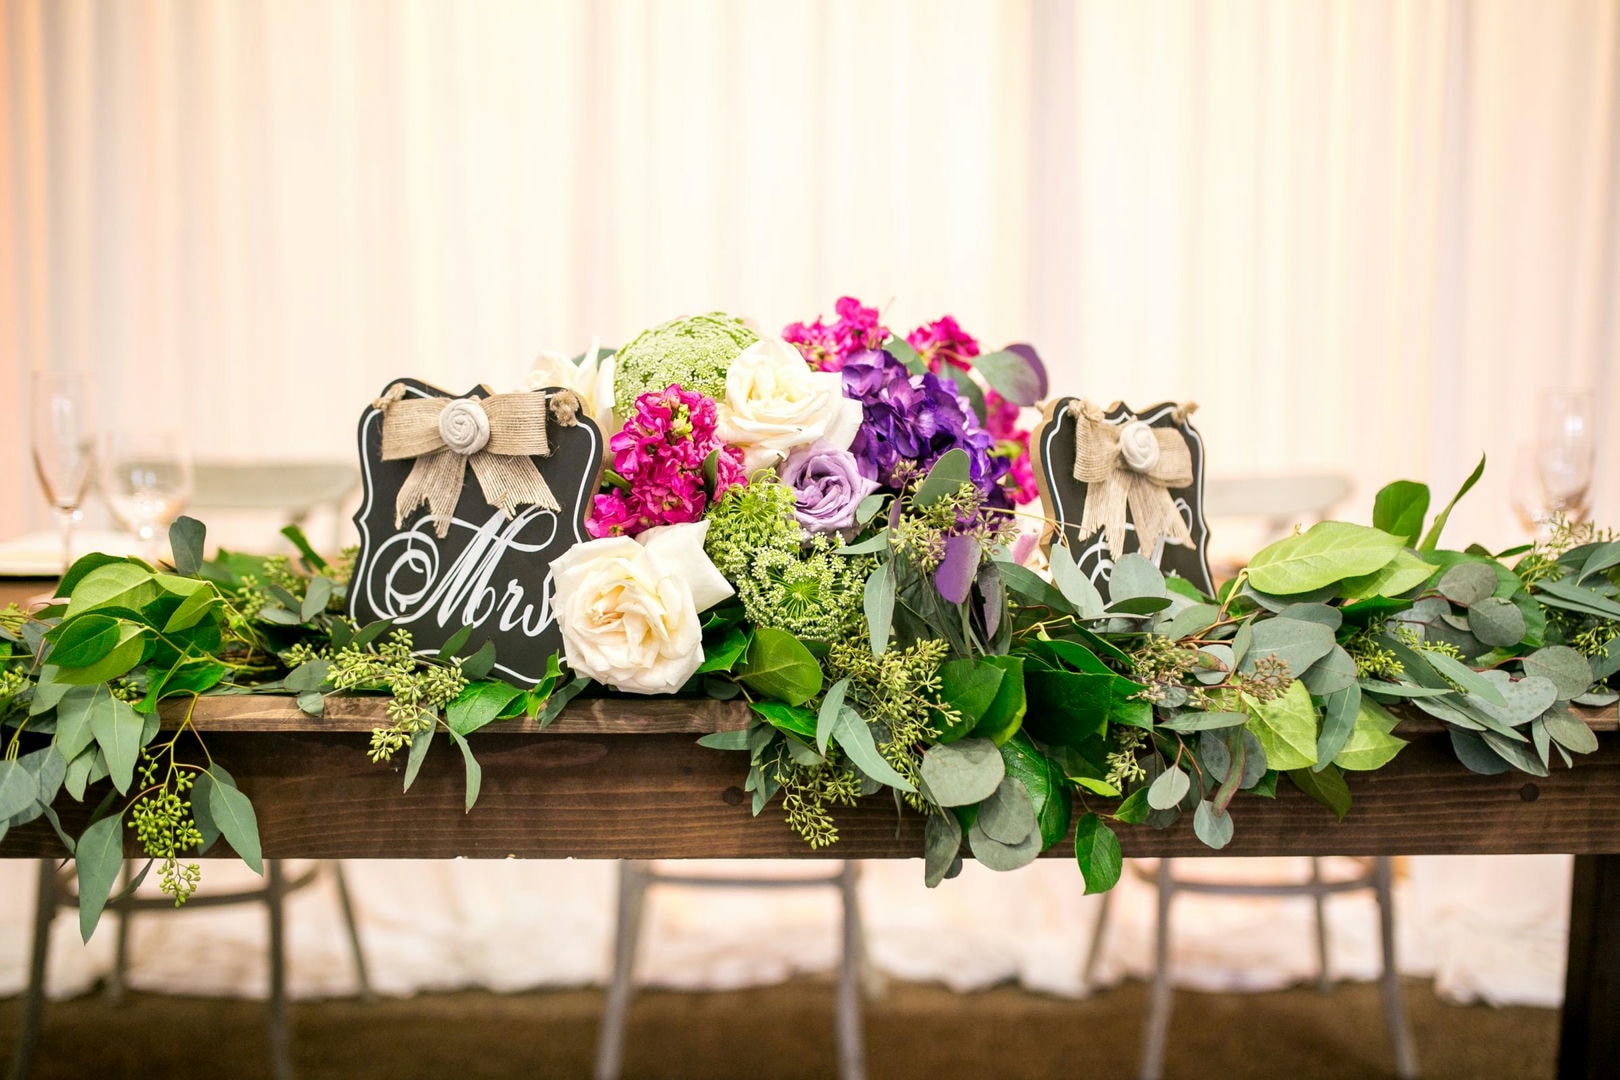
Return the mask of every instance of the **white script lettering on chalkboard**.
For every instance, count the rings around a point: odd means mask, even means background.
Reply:
[[[538,637],[553,621],[549,572],[541,585],[539,607],[527,601],[525,584],[509,578],[500,589],[491,581],[507,553],[531,554],[543,551],[554,543],[559,524],[558,513],[531,505],[509,520],[497,509],[481,525],[454,518],[451,530],[468,530],[474,534],[447,569],[439,569],[440,549],[432,534],[433,522],[425,516],[411,529],[394,534],[380,546],[365,581],[367,601],[378,616],[403,624],[430,619],[440,628],[463,625],[481,628],[494,617],[501,632],[516,630],[528,637]],[[526,531],[531,533],[524,541],[517,538]]]

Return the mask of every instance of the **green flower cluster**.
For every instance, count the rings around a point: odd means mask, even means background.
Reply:
[[[837,555],[832,539],[818,535],[800,551],[789,551],[779,547],[764,547],[755,552],[744,575],[735,584],[748,619],[756,625],[783,630],[807,641],[833,641],[860,634],[864,624],[863,601],[865,583],[875,563],[870,557]]]
[[[405,629],[395,629],[375,652],[348,646],[332,658],[328,679],[337,693],[371,688],[385,690],[391,697],[385,709],[391,726],[373,730],[369,756],[373,762],[389,761],[398,750],[411,747],[413,736],[432,730],[440,711],[461,693],[467,681],[460,668],[459,657],[444,665],[412,654],[413,637]]]
[[[797,552],[805,536],[794,516],[795,494],[786,485],[764,479],[728,488],[708,513],[709,529],[705,543],[705,552],[726,579],[737,586],[748,574],[749,564],[756,553],[769,547]]]
[[[943,640],[925,638],[906,648],[888,648],[882,656],[874,656],[866,641],[834,640],[823,663],[831,678],[849,677],[850,683],[844,700],[867,721],[880,754],[899,773],[915,785],[920,778],[921,757],[928,744],[938,738],[937,717],[952,722],[959,716],[942,697],[938,670],[949,654],[949,645]],[[918,794],[909,794],[905,800],[915,808],[929,813],[929,804]]]
[[[828,809],[829,804],[854,806],[861,792],[861,781],[852,770],[830,763],[811,766],[797,766],[785,761],[776,778],[783,790],[783,807],[788,825],[813,849],[830,846],[838,840],[837,828]]]
[[[645,331],[617,352],[615,374],[615,411],[621,417],[631,415],[635,400],[644,393],[662,390],[673,383],[716,400],[724,399],[726,373],[732,361],[746,348],[759,340],[759,335],[736,318],[719,312],[670,321]]]
[[[735,588],[749,620],[755,625],[784,630],[806,641],[828,641],[859,633],[864,619],[862,600],[866,579],[875,564],[870,557],[837,555],[835,541],[826,535],[806,539],[793,514],[794,492],[785,485],[764,479],[728,489],[710,513],[705,552]]]
[[[203,845],[203,838],[192,815],[190,800],[185,797],[194,784],[193,777],[185,770],[174,766],[171,742],[168,773],[162,785],[157,786],[156,773],[160,762],[149,752],[143,752],[141,783],[153,789],[131,807],[128,827],[134,830],[138,841],[147,855],[158,862],[161,892],[172,897],[177,908],[192,896],[200,880],[200,866],[195,863],[180,863],[179,851],[198,849]]]

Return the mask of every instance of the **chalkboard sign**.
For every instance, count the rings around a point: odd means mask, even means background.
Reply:
[[[1115,556],[1136,551],[1154,560],[1164,572],[1178,574],[1208,595],[1214,588],[1207,561],[1208,526],[1203,513],[1204,445],[1180,406],[1168,402],[1135,412],[1117,402],[1097,414],[1120,433],[1136,420],[1153,432],[1134,431],[1162,447],[1175,445],[1158,432],[1176,432],[1184,439],[1190,482],[1162,486],[1162,495],[1185,528],[1190,546],[1173,542],[1155,542],[1152,550],[1142,551],[1134,511],[1126,511],[1119,551],[1111,551],[1105,530],[1096,523],[1082,535],[1088,489],[1131,482],[1128,466],[1108,481],[1090,484],[1075,477],[1079,398],[1065,397],[1051,403],[1031,441],[1037,481],[1047,517],[1061,529],[1078,565],[1105,595]],[[1124,499],[1123,493],[1098,490],[1091,497]],[[1157,458],[1157,448],[1148,451]]]
[[[497,653],[493,674],[519,686],[534,686],[544,675],[548,658],[562,647],[552,607],[551,562],[575,544],[589,540],[584,523],[589,501],[597,486],[603,451],[602,435],[586,414],[556,408],[555,395],[570,393],[553,388],[496,396],[486,386],[475,387],[461,398],[490,406],[461,404],[444,411],[426,403],[459,400],[416,379],[391,382],[384,396],[364,411],[358,427],[364,498],[355,518],[362,544],[349,589],[349,615],[362,626],[384,617],[409,630],[419,653],[434,653],[464,626],[472,626],[467,651],[493,641]],[[390,394],[419,418],[452,413],[482,417],[491,460],[477,461],[478,439],[455,449],[468,450],[459,495],[453,497],[453,512],[436,516],[431,503],[400,509],[400,491],[410,483],[409,504],[421,486],[413,476],[418,458],[384,459],[384,420]],[[553,509],[512,495],[511,478],[534,480],[524,461],[532,462],[557,506]],[[495,454],[517,442],[535,443],[534,431],[543,422],[545,452],[525,455]],[[421,421],[417,444],[435,443],[431,425]],[[515,415],[527,417],[520,432],[501,429],[516,427]],[[394,455],[398,453],[400,426],[395,426]],[[454,442],[459,434],[446,427],[446,438]],[[441,441],[428,454],[447,449]]]

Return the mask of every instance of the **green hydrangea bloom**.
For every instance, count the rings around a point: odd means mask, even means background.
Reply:
[[[716,400],[724,398],[726,372],[734,358],[760,338],[740,320],[721,312],[673,320],[643,332],[617,352],[615,376],[615,410],[620,417],[631,415],[636,398],[646,392],[662,390],[673,382]]]

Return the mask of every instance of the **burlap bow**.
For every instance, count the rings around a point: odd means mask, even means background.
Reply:
[[[398,382],[373,404],[383,413],[382,460],[416,460],[396,499],[395,528],[425,502],[439,538],[446,537],[463,487],[466,467],[470,464],[489,505],[513,517],[518,506],[535,505],[555,511],[561,508],[532,459],[532,455],[550,456],[547,423],[548,395],[536,392],[507,393],[481,398],[405,398],[406,385]],[[574,423],[578,405],[570,392],[550,396],[550,406],[565,427]]]
[[[1075,401],[1069,407],[1076,420],[1075,479],[1087,484],[1079,534],[1089,537],[1101,529],[1111,556],[1123,555],[1127,513],[1135,527],[1139,552],[1151,558],[1160,541],[1193,547],[1190,531],[1167,489],[1190,485],[1194,478],[1190,451],[1183,434],[1172,428],[1155,428],[1137,419],[1118,426],[1107,421],[1101,407],[1087,401]],[[1175,412],[1179,424],[1195,406],[1186,405]]]

